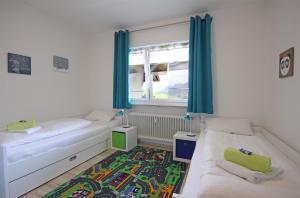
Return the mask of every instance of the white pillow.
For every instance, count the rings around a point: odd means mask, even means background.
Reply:
[[[206,118],[206,129],[209,130],[218,131],[227,133],[231,133],[241,135],[254,135],[250,125],[250,120],[241,118]]]
[[[105,111],[97,110],[92,112],[84,118],[87,120],[94,121],[101,121],[106,122],[111,121],[114,117],[115,116],[113,112],[111,111]]]

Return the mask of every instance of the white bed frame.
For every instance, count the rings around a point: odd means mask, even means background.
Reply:
[[[69,170],[93,157],[106,150],[110,144],[110,139],[103,139],[103,133],[99,133],[99,135],[85,139],[80,142],[58,149],[53,150],[38,156],[31,157],[16,163],[10,164],[8,163],[5,146],[0,146],[0,198],[15,198],[20,196],[43,184]]]
[[[270,143],[274,145],[274,147],[284,154],[288,159],[294,162],[297,167],[299,167],[299,171],[300,169],[300,153],[291,148],[290,146],[285,143],[280,139],[265,129],[261,127],[257,126],[255,126],[253,131],[257,131],[261,133]],[[198,169],[199,176],[198,178],[199,180],[194,181],[195,178],[193,178],[192,182],[189,182],[189,184],[187,187],[186,185],[189,178],[189,174],[194,174],[191,172],[189,172],[187,176],[186,180],[184,184],[183,189],[180,196],[182,198],[187,198],[194,197],[198,196],[196,195],[197,193],[192,189],[197,189],[200,181],[201,181],[200,174],[201,169]],[[201,133],[198,141],[196,146],[200,146],[199,152],[197,154],[195,151],[194,154],[195,156],[195,153],[199,156],[200,155],[202,155],[203,150],[203,146],[205,139],[205,133]],[[193,159],[190,166],[190,170],[193,165]],[[191,185],[191,183],[194,183],[194,185]]]

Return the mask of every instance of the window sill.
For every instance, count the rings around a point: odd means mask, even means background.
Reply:
[[[143,106],[157,106],[174,107],[187,107],[187,102],[170,101],[166,101],[162,102],[163,101],[156,102],[142,101],[138,101],[136,100],[131,102],[132,105]]]

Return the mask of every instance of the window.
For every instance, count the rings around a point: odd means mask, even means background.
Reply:
[[[183,42],[177,43],[163,45],[159,45],[140,48],[134,48],[130,50],[129,61],[130,68],[129,75],[130,98],[133,104],[175,105],[186,105],[188,96],[188,42]]]

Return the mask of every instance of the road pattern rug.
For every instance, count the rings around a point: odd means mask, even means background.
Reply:
[[[138,146],[128,152],[118,151],[78,175],[68,182],[60,186],[51,192],[45,195],[44,198],[90,198],[94,197],[99,198],[112,198],[116,197],[121,198],[137,198],[141,197],[158,198],[171,198],[173,193],[179,193],[187,170],[187,164],[173,161],[173,152],[152,148]]]

